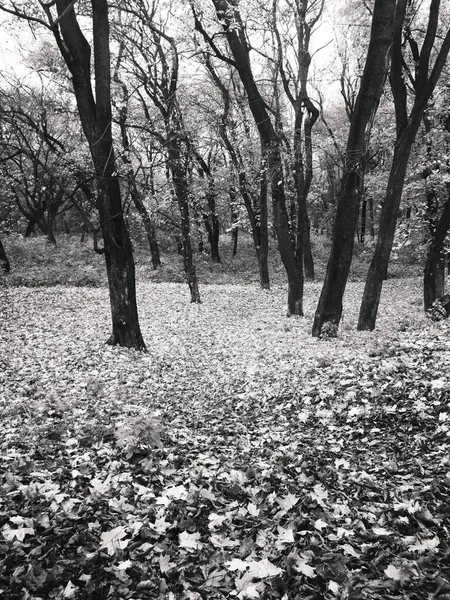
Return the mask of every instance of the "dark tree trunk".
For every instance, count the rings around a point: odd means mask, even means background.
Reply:
[[[180,147],[180,134],[176,135],[173,131],[168,140],[168,164],[171,174],[175,196],[177,200],[181,218],[181,223],[182,245],[184,269],[191,296],[191,302],[196,303],[201,302],[193,256],[191,240],[191,232],[189,208],[187,175]]]
[[[279,137],[276,133],[268,111],[253,76],[249,55],[249,48],[246,42],[245,32],[238,9],[224,0],[213,0],[218,18],[221,23],[241,81],[246,91],[249,107],[260,135],[263,160],[267,161],[274,217],[274,225],[276,230],[280,255],[287,274],[288,282],[288,314],[303,315],[303,267],[296,262],[290,241],[289,228],[289,223],[284,190],[284,176],[282,166]]]
[[[122,207],[119,181],[115,171],[115,158],[112,137],[111,124],[112,120],[108,6],[107,0],[92,0],[92,21],[95,81],[95,100],[91,80],[90,59],[91,49],[79,26],[72,2],[68,0],[56,0],[59,29],[53,29],[60,51],[71,73],[76,100],[83,130],[88,141],[98,184],[98,196],[97,203],[104,243],[104,253],[108,279],[112,321],[112,333],[108,341],[109,344],[144,350],[145,346],[140,329],[137,309],[135,283],[135,269],[131,241],[125,224]]]
[[[5,273],[9,273],[10,271],[10,263],[7,256],[5,249],[1,240],[0,238],[0,270],[1,270]]]
[[[315,272],[314,261],[312,252],[311,237],[310,221],[308,215],[306,215],[305,223],[304,244],[304,260],[305,278],[309,281],[313,281],[315,278]]]
[[[24,237],[27,238],[31,236],[34,233],[35,229],[36,223],[33,219],[29,219],[25,232]]]
[[[374,206],[374,202],[373,197],[369,197],[368,201],[369,205],[370,225],[370,235],[372,239],[372,241],[375,237],[375,225]]]
[[[435,300],[444,295],[445,291],[444,287],[445,277],[445,254],[444,247],[447,234],[450,228],[450,189],[442,212],[435,229],[434,234],[429,246],[426,261],[424,272],[423,290],[424,294],[424,309],[427,310],[431,308]]]
[[[261,163],[260,176],[259,211],[258,227],[257,228],[258,235],[257,254],[261,288],[264,289],[270,289],[270,282],[268,266],[269,241],[268,230],[268,185],[266,163],[264,158]]]
[[[390,82],[395,104],[397,133],[393,159],[386,193],[380,216],[379,231],[374,255],[368,272],[359,315],[358,330],[373,330],[375,326],[383,282],[386,276],[393,242],[409,156],[426,107],[445,64],[450,47],[450,29],[443,42],[430,74],[429,63],[435,39],[439,17],[439,0],[432,0],[430,7],[429,20],[425,39],[421,51],[416,60],[416,74],[415,87],[417,91],[414,103],[409,116],[407,106],[407,91],[403,76],[404,57],[402,53],[404,16],[406,9],[406,0],[401,0],[402,7],[396,15]]]
[[[320,336],[324,323],[339,325],[342,313],[342,301],[349,273],[353,253],[360,178],[367,144],[366,130],[378,106],[387,70],[389,49],[392,41],[393,23],[396,0],[376,0],[373,10],[371,34],[365,65],[350,127],[345,157],[344,173],[342,178],[335,219],[331,252],[328,264],[324,283],[315,316],[312,333],[316,337]]]
[[[360,242],[363,246],[365,242],[366,233],[367,211],[367,199],[364,195],[362,199],[360,226]]]
[[[382,286],[387,277],[387,273],[390,255],[394,238],[397,218],[411,148],[416,133],[411,129],[410,136],[403,137],[395,148],[387,189],[381,209],[377,242],[372,260],[369,268],[362,300],[358,324],[358,330],[374,330]]]

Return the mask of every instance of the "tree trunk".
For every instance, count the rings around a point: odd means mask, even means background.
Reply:
[[[289,228],[289,223],[284,190],[284,176],[282,166],[279,137],[276,133],[264,100],[261,95],[254,78],[249,57],[249,48],[246,42],[245,30],[237,7],[231,7],[226,0],[213,0],[218,18],[221,23],[235,62],[235,66],[246,91],[249,107],[260,136],[263,159],[267,161],[274,217],[274,225],[276,230],[280,255],[287,274],[288,282],[288,314],[303,315],[303,265],[297,265],[290,241]]]
[[[180,147],[180,135],[172,132],[168,140],[168,165],[171,173],[173,186],[179,209],[181,218],[181,223],[182,245],[184,269],[191,296],[191,303],[199,303],[201,302],[193,256],[191,237],[190,216],[189,212],[187,176],[183,163]]]
[[[380,214],[379,229],[376,247],[368,272],[359,315],[358,330],[374,330],[383,281],[387,278],[387,271],[395,233],[396,224],[411,148],[416,133],[411,129],[409,136],[405,135],[395,147],[393,160],[386,192]]]
[[[396,21],[392,57],[390,81],[395,103],[397,136],[385,200],[381,210],[378,237],[374,255],[368,272],[359,315],[358,330],[373,330],[375,327],[383,281],[386,275],[395,232],[396,225],[409,158],[424,112],[445,64],[450,47],[450,29],[445,37],[430,73],[429,63],[439,20],[439,0],[431,0],[430,13],[424,44],[416,60],[416,73],[415,88],[417,92],[413,106],[408,116],[407,93],[402,73],[404,62],[402,51],[403,33],[403,18]],[[403,14],[405,13],[406,0],[402,0]]]
[[[444,295],[445,291],[444,287],[445,281],[445,258],[444,247],[447,234],[450,228],[450,186],[448,189],[448,196],[441,214],[435,229],[434,234],[429,246],[424,272],[423,290],[424,294],[424,310],[430,309],[436,299]]]
[[[365,242],[366,232],[367,210],[367,198],[363,195],[362,202],[361,210],[360,229],[360,242],[363,246]]]
[[[95,99],[90,69],[91,49],[79,26],[71,0],[56,0],[59,30],[53,29],[60,51],[71,73],[73,85],[82,127],[89,144],[98,184],[98,194],[97,203],[104,243],[104,253],[108,279],[112,321],[112,334],[108,340],[109,344],[144,350],[145,346],[140,329],[137,309],[135,283],[135,268],[131,241],[124,221],[119,180],[115,172],[115,158],[112,137],[111,83],[110,66],[108,0],[92,0],[92,21],[94,60]]]
[[[267,219],[264,219],[264,213],[267,214],[267,192],[265,197],[265,204],[262,208],[263,218],[264,225],[261,224],[261,219],[257,219],[249,188],[243,159],[236,140],[231,140],[228,131],[228,115],[231,103],[231,99],[229,90],[223,83],[215,71],[207,54],[205,54],[205,65],[209,72],[213,82],[221,93],[224,103],[224,112],[221,119],[219,129],[220,135],[227,149],[234,167],[238,176],[239,190],[245,205],[251,228],[253,242],[258,262],[260,281],[260,285],[262,289],[270,289],[270,281],[268,267],[268,242]],[[260,186],[259,203],[261,213],[261,207],[262,195]],[[197,22],[196,28],[202,30],[201,25]]]
[[[28,222],[25,232],[24,237],[26,238],[31,237],[35,230],[36,223],[33,219],[29,219]]]
[[[231,229],[232,251],[232,255],[233,259],[237,254],[238,236],[239,229],[238,222],[238,212],[236,206],[236,200],[237,194],[235,189],[232,184],[229,188],[230,205],[231,219]]]
[[[342,301],[349,273],[353,252],[360,176],[367,145],[366,130],[377,109],[386,75],[388,62],[388,54],[392,39],[395,0],[376,0],[373,8],[372,25],[368,51],[360,86],[353,114],[346,148],[344,172],[342,178],[335,219],[331,252],[327,268],[325,279],[314,320],[312,334],[317,337],[321,336],[322,327],[326,322],[339,325],[342,313]]]
[[[270,289],[270,282],[268,266],[269,241],[268,228],[268,185],[266,163],[263,157],[261,162],[260,177],[259,210],[258,235],[257,254],[259,270],[261,289]]]
[[[0,270],[1,270],[5,273],[9,273],[10,271],[10,265],[5,249],[1,240],[0,238]]]
[[[161,262],[158,242],[156,236],[155,228],[149,213],[145,205],[136,190],[131,190],[131,193],[134,204],[140,215],[144,226],[150,250],[153,269],[154,271],[161,267]]]

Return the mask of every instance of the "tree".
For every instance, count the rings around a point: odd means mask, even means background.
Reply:
[[[257,191],[251,184],[248,165],[250,161],[244,154],[242,150],[242,138],[249,139],[250,133],[246,115],[241,103],[237,97],[240,92],[233,78],[233,73],[228,73],[229,77],[228,85],[222,80],[213,64],[209,52],[202,52],[204,64],[214,85],[220,93],[222,100],[223,108],[216,121],[219,135],[228,153],[237,178],[237,185],[247,213],[258,263],[261,289],[270,289],[270,281],[268,267],[268,247],[267,182],[266,174],[259,169],[258,177],[260,184]],[[243,124],[243,132],[237,132],[237,118],[233,116],[233,105],[237,105],[240,110],[240,119]],[[229,188],[230,199],[232,214],[236,207],[236,190],[233,183]],[[233,227],[235,247],[237,243],[237,227]]]
[[[439,22],[440,0],[431,0],[427,25],[424,39],[420,49],[412,34],[410,24],[405,18],[408,6],[407,0],[398,0],[395,18],[390,77],[390,84],[394,100],[396,125],[396,138],[392,163],[386,191],[380,215],[379,229],[375,251],[368,272],[360,310],[358,325],[358,330],[374,330],[382,287],[386,275],[393,243],[396,225],[410,154],[428,102],[432,95],[450,51],[450,29],[446,32],[432,66],[430,65],[433,55]],[[409,68],[407,59],[404,54],[404,36],[408,42],[413,60],[413,70]],[[407,82],[411,83],[414,99],[411,109],[408,114],[408,93]]]
[[[10,271],[10,263],[3,244],[0,238],[0,269],[5,273],[9,273]]]
[[[139,0],[134,4],[129,3],[123,10],[134,18],[132,23],[129,19],[126,26],[119,29],[126,42],[127,52],[124,59],[129,61],[132,73],[138,84],[137,94],[145,116],[145,126],[166,150],[167,168],[171,178],[172,189],[178,205],[181,219],[182,248],[184,269],[191,296],[191,302],[200,303],[200,296],[192,249],[189,201],[188,167],[189,163],[189,137],[185,129],[182,110],[177,95],[179,68],[179,56],[175,39],[164,31],[163,26],[156,26],[154,20],[157,3],[149,8],[144,0]],[[163,120],[163,134],[154,123],[148,100],[152,103]]]
[[[112,333],[107,343],[143,350],[145,346],[140,329],[137,309],[135,283],[135,269],[131,242],[124,220],[119,179],[116,173],[115,155],[112,137],[111,80],[110,67],[108,0],[91,0],[92,48],[83,32],[75,10],[75,4],[69,0],[56,0],[50,4],[41,4],[48,21],[25,11],[15,4],[1,4],[0,9],[15,16],[43,26],[52,33],[61,54],[70,72],[82,128],[88,143],[96,177],[97,195],[97,206],[100,218],[104,244],[103,252],[108,276],[112,321]],[[94,66],[93,79],[91,71],[91,56],[93,52]]]
[[[370,38],[365,65],[350,125],[345,155],[344,171],[341,181],[334,226],[332,244],[325,279],[314,320],[312,334],[317,337],[321,335],[324,323],[329,323],[332,328],[338,326],[342,315],[342,300],[348,277],[353,252],[359,194],[359,179],[368,141],[366,134],[367,127],[376,113],[387,71],[388,55],[392,39],[395,0],[375,0],[373,11]]]
[[[286,206],[280,140],[270,116],[267,106],[255,80],[250,59],[250,48],[247,41],[245,27],[238,9],[236,5],[226,0],[212,0],[218,20],[222,24],[222,29],[230,50],[232,58],[224,55],[206,31],[198,18],[193,4],[196,27],[200,32],[219,58],[232,65],[237,71],[246,92],[248,104],[260,137],[263,169],[266,173],[271,190],[274,222],[280,255],[288,277],[288,315],[303,315],[303,289],[304,285],[303,266],[296,261],[292,247],[289,232],[289,220]]]
[[[292,219],[297,221],[291,225],[295,229],[294,243],[296,258],[300,263],[304,263],[306,279],[314,279],[314,264],[311,250],[310,231],[307,203],[313,177],[313,156],[312,131],[320,113],[309,95],[308,84],[309,71],[311,63],[310,42],[312,32],[322,16],[324,0],[295,0],[289,7],[289,13],[293,13],[292,17],[294,21],[296,36],[291,43],[293,47],[285,49],[278,25],[278,0],[273,0],[272,9],[272,23],[277,43],[278,55],[278,67],[283,87],[294,112],[293,152],[292,171],[296,192],[296,209],[297,215],[292,214]],[[285,56],[291,49],[296,61],[296,65],[291,65]]]
[[[114,76],[114,80],[120,87],[122,91],[122,97],[119,101],[118,120],[120,131],[123,150],[121,156],[125,170],[124,179],[127,181],[132,201],[142,219],[151,255],[153,269],[156,270],[161,267],[160,253],[154,225],[150,215],[141,196],[136,180],[136,173],[131,156],[133,150],[128,131],[128,111],[130,96],[127,84],[120,79],[119,71],[121,59],[124,50],[123,41],[119,50],[119,56]]]

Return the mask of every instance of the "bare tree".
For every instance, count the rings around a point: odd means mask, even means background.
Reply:
[[[224,54],[216,44],[212,36],[207,33],[199,19],[192,2],[196,26],[217,56],[234,67],[237,71],[246,92],[248,104],[260,137],[263,160],[271,190],[274,221],[280,255],[286,271],[288,280],[288,315],[303,315],[303,290],[304,286],[303,265],[296,261],[292,247],[289,232],[289,220],[286,205],[284,179],[281,152],[281,142],[273,123],[267,106],[255,80],[250,59],[250,49],[247,39],[246,30],[236,3],[225,0],[212,0],[216,13],[229,47],[232,58]]]
[[[47,4],[42,1],[41,5],[48,21],[17,8],[16,4],[4,2],[0,6],[1,10],[45,27],[52,33],[62,56],[70,72],[83,132],[88,142],[95,171],[97,186],[97,205],[101,222],[104,245],[102,252],[105,257],[109,286],[112,321],[112,333],[107,343],[144,350],[145,346],[140,329],[137,309],[135,285],[135,269],[131,242],[124,220],[119,179],[116,173],[115,155],[112,137],[111,85],[108,4],[107,0],[91,0],[92,48],[83,32],[76,11],[76,4],[70,0],[56,0]],[[91,56],[93,52],[94,74],[91,73]]]
[[[311,62],[310,45],[311,34],[321,17],[324,5],[324,0],[293,0],[291,7],[295,26],[296,36],[292,43],[295,57],[295,66],[286,59],[286,52],[278,24],[278,0],[273,0],[272,9],[272,21],[278,49],[278,67],[285,92],[294,112],[293,158],[292,171],[295,184],[297,201],[297,217],[295,227],[295,250],[297,261],[304,263],[305,274],[308,279],[314,279],[314,264],[311,250],[310,229],[307,204],[313,176],[313,155],[312,134],[313,128],[320,114],[319,110],[310,97],[308,87],[309,70]]]

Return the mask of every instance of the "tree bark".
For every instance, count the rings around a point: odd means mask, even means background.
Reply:
[[[0,238],[0,269],[5,273],[9,273],[10,271],[10,263],[7,256],[4,246]]]
[[[237,255],[238,235],[239,230],[238,221],[238,213],[236,203],[237,194],[236,190],[232,184],[229,188],[229,192],[231,217],[231,228],[232,250],[232,256],[233,258]]]
[[[112,119],[108,5],[107,0],[92,0],[92,19],[94,63],[95,96],[92,88],[90,63],[91,49],[79,26],[71,0],[56,0],[59,29],[54,26],[53,30],[61,53],[71,73],[76,100],[83,130],[88,141],[98,184],[97,206],[99,213],[104,243],[104,251],[108,280],[112,321],[112,333],[107,343],[142,350],[146,350],[140,329],[137,308],[135,282],[135,268],[131,242],[124,220],[119,181],[115,171],[115,158],[112,137],[111,125]]]
[[[401,6],[396,15],[390,81],[393,94],[396,114],[396,127],[397,133],[393,159],[386,193],[380,216],[379,231],[374,255],[368,272],[359,315],[358,330],[373,330],[375,327],[382,287],[386,275],[393,243],[398,215],[410,153],[426,107],[445,64],[450,48],[450,29],[443,41],[430,74],[429,73],[429,63],[436,35],[439,16],[440,0],[431,0],[428,25],[421,51],[415,62],[416,77],[414,85],[416,92],[414,103],[409,116],[407,109],[407,91],[403,76],[403,68],[405,64],[402,51],[404,17],[406,8],[406,0],[401,0]]]
[[[373,11],[371,32],[367,56],[350,127],[345,156],[344,173],[342,178],[335,219],[331,252],[327,267],[325,279],[314,320],[312,335],[320,337],[323,325],[327,322],[338,326],[342,315],[342,301],[349,273],[353,252],[360,178],[362,165],[366,151],[366,129],[377,110],[387,70],[389,49],[392,41],[395,0],[375,0]]]
[[[262,148],[262,158],[266,161],[272,197],[274,224],[276,230],[280,255],[287,274],[288,282],[288,315],[303,315],[303,266],[297,264],[290,241],[289,230],[289,222],[285,198],[283,173],[279,138],[276,133],[268,111],[255,81],[250,63],[249,52],[244,27],[237,7],[230,4],[225,0],[213,0],[217,15],[222,25],[238,73],[247,95],[248,104],[260,136]]]
[[[424,271],[423,289],[424,299],[424,311],[430,309],[436,299],[444,295],[443,280],[445,276],[445,255],[443,251],[447,235],[450,228],[450,187],[448,187],[448,195],[441,214],[436,226],[434,234],[429,246]]]
[[[201,301],[195,267],[193,259],[193,254],[191,240],[191,232],[189,208],[188,197],[188,189],[187,176],[180,147],[180,134],[175,134],[172,130],[172,134],[168,139],[168,165],[171,173],[175,196],[177,200],[181,218],[182,249],[184,269],[191,296],[191,303],[200,303]]]
[[[128,169],[128,181],[131,197],[136,208],[142,220],[148,241],[153,269],[156,270],[161,267],[160,253],[155,230],[151,217],[144,203],[141,198],[136,182],[135,175],[131,159],[129,157],[130,145],[127,127],[128,109],[129,94],[127,85],[121,81],[117,72],[115,76],[115,81],[121,86],[123,94],[123,104],[119,112],[119,124],[123,149],[122,160]]]

